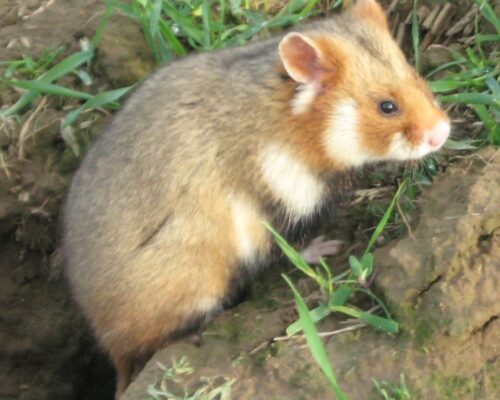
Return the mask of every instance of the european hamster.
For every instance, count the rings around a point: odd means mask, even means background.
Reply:
[[[63,247],[67,265],[66,271],[75,297],[87,316],[103,348],[108,352],[118,372],[117,399],[131,380],[134,362],[192,329],[202,326],[223,308],[229,297],[268,260],[273,241],[261,222],[285,218],[290,226],[307,220],[321,211],[332,195],[327,182],[332,173],[342,173],[370,162],[417,159],[440,148],[449,135],[451,125],[427,86],[409,64],[391,36],[385,12],[375,0],[360,0],[347,12],[258,43],[239,48],[193,55],[161,68],[141,85],[89,150],[73,180],[65,206]]]

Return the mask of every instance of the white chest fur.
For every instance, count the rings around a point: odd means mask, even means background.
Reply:
[[[294,156],[275,144],[268,146],[262,150],[260,164],[262,176],[275,199],[283,203],[292,222],[296,222],[300,219],[311,215],[320,207],[324,199],[325,191],[325,186],[309,169],[305,164],[293,157]]]
[[[228,200],[232,216],[233,224],[233,241],[236,248],[239,259],[246,262],[250,265],[266,254],[268,249],[268,234],[263,224],[263,218],[256,207],[255,207],[248,201],[239,196],[230,193]]]

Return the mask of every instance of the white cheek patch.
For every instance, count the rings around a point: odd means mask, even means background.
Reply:
[[[297,87],[297,91],[294,97],[291,102],[292,114],[297,115],[306,112],[309,110],[316,96],[316,90],[313,85],[307,84],[303,84]]]
[[[430,153],[438,150],[444,142],[447,136],[443,134],[442,144],[434,148],[426,139],[422,140],[422,143],[416,146],[410,143],[405,137],[403,133],[396,133],[394,136],[387,156],[391,159],[403,161],[408,160],[415,160],[423,158]],[[445,129],[449,132],[449,123],[442,123],[446,125]]]
[[[403,133],[399,132],[394,135],[388,151],[387,158],[400,161],[419,159],[431,151],[429,147],[426,143],[423,143],[419,146],[415,146],[410,143],[405,137]]]
[[[376,160],[378,157],[362,147],[361,139],[359,130],[358,105],[353,99],[348,99],[336,105],[324,140],[325,147],[327,152],[331,158],[339,163],[349,167],[353,167],[360,166],[366,162]]]
[[[270,145],[263,150],[261,154],[261,170],[263,178],[270,189],[272,194],[285,205],[289,216],[294,222],[303,217],[308,216],[315,212],[322,203],[324,199],[325,189],[324,184],[318,179],[314,175],[304,164],[283,150],[277,145]]]
[[[262,223],[263,218],[258,211],[247,202],[233,195],[229,195],[229,202],[232,215],[234,234],[234,238],[239,258],[243,260],[251,262],[256,260],[260,253],[267,234],[264,226]]]

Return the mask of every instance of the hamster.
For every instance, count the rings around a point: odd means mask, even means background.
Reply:
[[[343,14],[314,23],[276,37],[243,47],[193,55],[159,69],[136,90],[109,126],[90,148],[71,184],[64,210],[63,246],[67,274],[74,296],[94,329],[95,335],[114,363],[118,377],[116,399],[124,392],[133,374],[135,362],[186,333],[204,326],[269,259],[273,241],[261,221],[285,222],[290,226],[307,221],[322,210],[336,189],[327,183],[332,175],[344,173],[368,163],[390,160],[414,160],[440,148],[450,133],[450,120],[437,104],[429,88],[409,64],[391,36],[385,12],[375,0],[360,0]]]

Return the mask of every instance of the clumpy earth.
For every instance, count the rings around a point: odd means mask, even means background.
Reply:
[[[411,221],[412,235],[379,249],[375,255],[379,271],[375,291],[383,297],[401,325],[401,335],[389,336],[366,328],[331,337],[325,341],[339,381],[351,399],[376,398],[371,378],[396,382],[403,372],[416,399],[500,399],[498,381],[499,305],[500,220],[499,153],[490,148],[449,163],[446,173],[424,192]],[[61,138],[60,123],[76,102],[48,97],[39,109],[35,106],[17,119],[0,120],[0,400],[15,399],[112,399],[114,387],[114,372],[105,355],[100,352],[79,309],[73,303],[63,276],[58,244],[60,207],[78,159]],[[184,341],[157,353],[127,392],[127,399],[144,399],[149,386],[160,382],[164,373],[158,363],[168,367],[185,355],[195,371],[177,383],[167,382],[172,390],[215,388],[231,382],[233,399],[324,399],[332,396],[328,385],[301,339],[281,340],[285,328],[297,318],[290,292],[279,275],[288,271],[297,282],[301,276],[282,261],[267,273],[248,301],[221,316],[205,331],[200,348]],[[65,45],[64,56],[80,50],[80,39],[93,36],[106,9],[101,1],[0,0],[0,61],[17,59],[24,54],[39,56],[47,49]],[[106,30],[91,70],[93,81],[89,89],[92,93],[138,82],[155,68],[139,28],[127,18],[114,16]],[[363,247],[370,232],[353,220],[354,210],[346,206],[328,232],[347,241],[354,252]],[[74,130],[84,144],[89,143],[110,120],[110,115],[99,111],[85,114]],[[20,95],[0,81],[0,105],[12,105]],[[319,324],[320,331],[331,331],[345,326],[333,316]],[[432,65],[443,61],[439,52],[424,54],[424,61]],[[300,290],[315,298],[314,288],[306,281],[300,281]],[[81,83],[66,77],[60,83],[82,90]],[[406,22],[404,15],[393,20],[396,27]],[[346,265],[345,255],[338,258],[333,265]],[[401,1],[397,6],[407,10],[411,3]],[[469,134],[462,124],[456,131]]]

